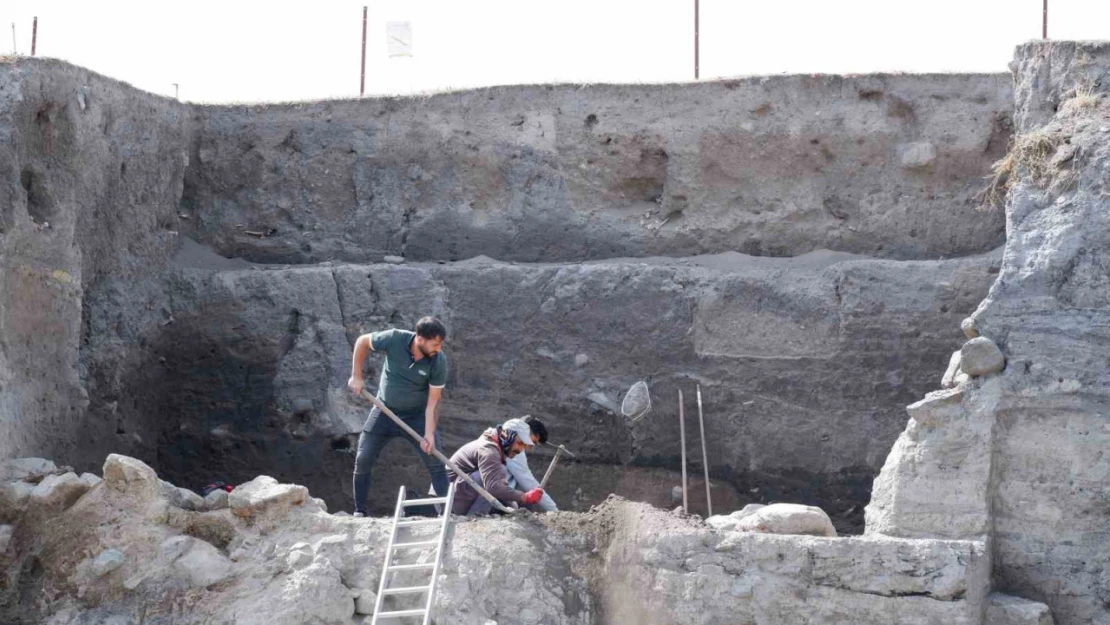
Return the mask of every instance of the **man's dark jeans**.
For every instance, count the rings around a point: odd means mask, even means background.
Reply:
[[[434,489],[438,496],[446,496],[448,488],[445,466],[433,456],[422,452],[418,443],[414,440],[387,416],[383,414],[375,407],[371,412],[360,435],[355,464],[353,483],[355,506],[355,512],[367,513],[367,497],[371,484],[371,473],[375,463],[385,445],[394,438],[400,438],[412,445],[429,472]],[[425,418],[423,411],[406,413],[393,412],[421,436],[424,436]],[[439,436],[436,436],[436,448],[442,451]]]

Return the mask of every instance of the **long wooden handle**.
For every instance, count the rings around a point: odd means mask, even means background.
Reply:
[[[504,505],[468,475],[464,473],[448,458],[433,446],[431,453],[453,471],[460,478],[473,488],[480,496],[486,500],[495,508],[504,513],[511,514],[516,511]],[[392,420],[415,440],[419,443],[424,438],[393,413],[384,403],[364,389],[361,394],[365,399],[370,400],[378,409]]]
[[[561,456],[565,450],[560,446],[557,450],[555,455],[546,471],[544,476],[539,485],[539,488],[545,490],[548,482],[551,477],[558,462]]]

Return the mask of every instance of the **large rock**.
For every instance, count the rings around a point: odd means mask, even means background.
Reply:
[[[265,514],[279,516],[286,514],[295,507],[300,506],[310,499],[308,489],[303,486],[292,484],[280,484],[274,478],[267,476],[259,476],[253,480],[238,486],[230,493],[228,500],[232,513],[241,517],[253,517]]]
[[[158,495],[162,489],[162,484],[155,471],[145,463],[137,459],[117,454],[110,454],[105,461],[102,472],[104,480],[109,488],[122,493],[127,493],[143,498],[152,498]]]
[[[785,503],[777,503],[762,507],[738,519],[734,527],[735,531],[743,531],[776,534],[803,535],[834,537],[837,535],[830,519],[824,511],[817,507]]]
[[[216,548],[207,542],[188,536],[177,536],[167,540],[161,545],[162,554],[172,565],[174,571],[193,586],[200,588],[205,588],[227,579],[232,573],[232,563]]]
[[[63,509],[67,508],[79,499],[89,488],[88,484],[73,472],[60,475],[47,475],[33,490],[30,496],[33,503],[44,507],[59,508]]]
[[[1052,616],[1047,605],[1041,603],[999,593],[992,593],[989,597],[989,603],[983,625],[1053,625]]]
[[[758,511],[766,506],[762,504],[747,504],[740,510],[735,511],[727,515],[715,515],[706,519],[706,524],[715,529],[730,531],[736,529],[739,521],[754,514]],[[679,486],[679,500],[681,500],[681,489]]]
[[[17,458],[0,462],[0,483],[18,481],[38,482],[44,477],[58,472],[58,468],[53,461],[40,458]]]
[[[229,507],[229,492],[221,488],[217,488],[204,497],[204,509],[209,511],[216,510],[225,509]]]
[[[984,337],[979,337],[967,341],[960,350],[960,368],[962,372],[973,377],[982,376],[1001,371],[1005,365],[1005,358],[998,346],[991,339]]]

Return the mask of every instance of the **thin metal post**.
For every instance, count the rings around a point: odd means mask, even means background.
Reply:
[[[699,0],[694,0],[694,57],[695,80],[698,80],[700,75],[700,43],[699,22],[700,14]]]
[[[1043,0],[1043,10],[1042,33],[1042,38],[1046,40],[1048,39],[1047,27],[1048,21],[1048,0]]]
[[[177,83],[173,83],[173,84],[175,88],[175,99],[179,99],[179,84]]]
[[[37,15],[33,19],[32,43],[31,50],[31,56],[36,56],[37,32]]]
[[[16,36],[16,26],[14,22],[12,24],[12,29],[13,51],[13,55],[17,55]]]
[[[700,393],[700,383],[697,387],[697,402],[703,460],[703,464],[706,494],[707,500],[707,517],[712,515],[712,509],[710,483],[706,446],[706,440],[703,415],[701,392]]]
[[[364,96],[365,82],[366,56],[367,15],[367,6],[363,6],[362,34],[361,61],[360,92],[360,97]]]
[[[680,388],[679,393],[679,407],[680,429],[681,451],[682,475],[683,513],[689,513],[688,500],[687,462],[686,457],[686,443],[684,419],[684,412],[682,392]]]

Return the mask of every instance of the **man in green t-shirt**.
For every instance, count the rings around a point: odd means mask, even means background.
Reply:
[[[347,385],[357,397],[364,388],[362,365],[369,351],[384,355],[377,398],[422,437],[419,445],[396,424],[375,407],[371,412],[361,432],[356,456],[353,482],[356,518],[366,516],[366,501],[371,482],[372,469],[382,449],[393,438],[400,437],[414,446],[429,472],[435,492],[440,496],[446,496],[448,484],[444,465],[430,454],[432,448],[441,449],[436,440],[436,409],[446,382],[448,371],[447,357],[441,351],[447,330],[438,319],[426,315],[417,322],[415,332],[393,329],[362,335],[356,340],[352,358],[352,373]]]

